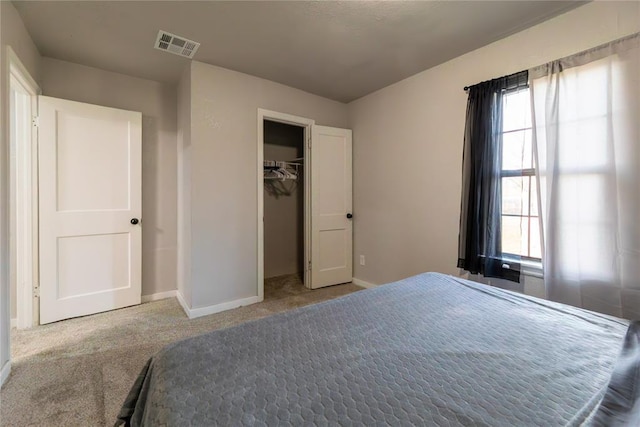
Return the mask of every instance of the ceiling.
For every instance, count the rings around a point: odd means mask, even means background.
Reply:
[[[201,46],[194,59],[274,81],[342,102],[349,102],[390,84],[536,24],[582,4],[575,1],[520,1],[342,1],[247,2],[179,1],[13,1],[42,55],[156,81],[175,83],[188,60],[153,48],[154,41],[160,29],[200,42]]]

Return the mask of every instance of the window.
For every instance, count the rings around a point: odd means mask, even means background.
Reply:
[[[528,89],[528,71],[483,82],[469,87],[464,137],[462,195],[457,266],[474,274],[520,282],[522,264],[536,259],[536,247],[533,234],[538,212],[530,206],[537,198],[529,195],[535,194],[532,154],[530,100]],[[539,267],[539,262],[530,267]]]
[[[504,256],[514,255],[533,262],[540,262],[541,258],[540,223],[538,204],[538,195],[535,174],[532,140],[532,122],[530,95],[528,87],[506,93],[503,97],[501,188],[501,211],[502,251]]]

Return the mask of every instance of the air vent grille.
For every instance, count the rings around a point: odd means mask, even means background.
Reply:
[[[200,45],[200,43],[160,30],[158,33],[154,48],[168,52],[192,59]]]

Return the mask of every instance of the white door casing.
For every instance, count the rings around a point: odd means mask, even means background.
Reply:
[[[11,105],[9,109],[10,121],[10,218],[10,248],[11,294],[16,300],[16,327],[27,328],[39,323],[38,301],[35,297],[38,273],[38,261],[37,208],[38,204],[37,185],[37,129],[34,125],[33,118],[37,113],[37,97],[41,92],[38,85],[10,46],[6,46],[7,63],[9,71]]]
[[[40,96],[39,101],[39,189],[40,253],[40,320],[42,324],[64,319],[135,305],[141,303],[141,113]],[[133,217],[140,221],[132,225]]]
[[[31,92],[29,87],[11,74],[10,79],[10,124],[11,176],[12,230],[14,237],[12,241],[12,260],[11,265],[14,270],[17,327],[22,329],[33,326],[33,305],[34,271],[37,272],[34,250],[37,246],[37,242],[34,230],[35,209],[37,201],[34,197],[34,177],[36,177],[34,160],[36,156],[37,133],[32,124],[33,111],[37,109],[36,94]]]
[[[352,278],[353,261],[352,252],[352,219],[347,217],[352,211],[352,130],[313,125],[312,130],[311,169],[311,264],[312,288],[316,288],[350,282]]]

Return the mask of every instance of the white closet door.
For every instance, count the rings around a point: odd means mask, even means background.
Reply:
[[[39,97],[39,115],[40,119],[39,140],[40,294],[40,319],[42,324],[65,319],[129,306],[141,303],[141,135],[141,113],[114,109],[47,97]]]
[[[352,280],[352,213],[352,130],[312,125],[311,172],[311,276],[312,288],[316,288],[348,282]]]

